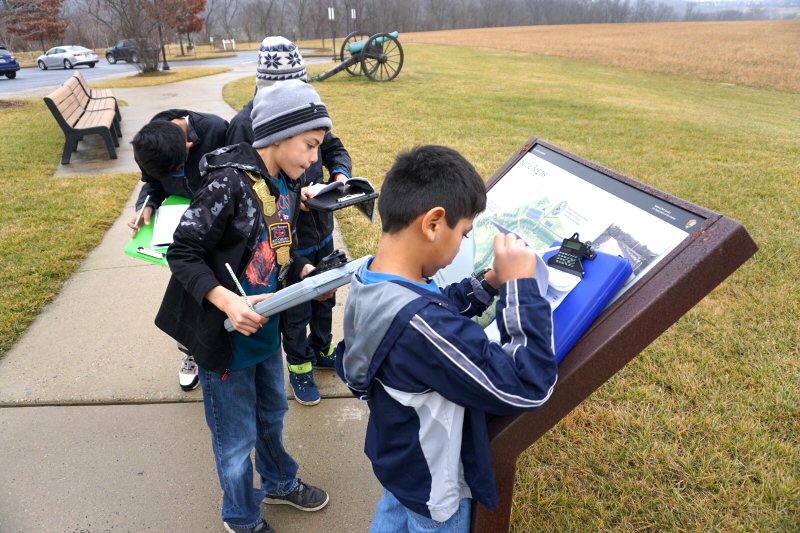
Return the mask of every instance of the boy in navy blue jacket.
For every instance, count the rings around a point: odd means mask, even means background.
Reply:
[[[498,497],[491,459],[486,414],[506,415],[540,407],[549,397],[557,380],[557,366],[552,348],[552,319],[549,303],[540,295],[535,280],[535,253],[513,235],[496,235],[494,269],[440,289],[430,277],[454,260],[463,237],[471,231],[473,219],[486,205],[485,185],[473,166],[454,150],[437,146],[421,146],[399,156],[385,178],[379,203],[383,234],[376,255],[354,277],[345,311],[344,340],[336,349],[336,370],[355,395],[367,401],[371,410],[364,448],[385,491],[373,518],[371,532],[438,530],[469,532],[471,499],[496,509]],[[501,342],[490,341],[479,324],[470,319],[482,313],[498,293],[497,316]]]

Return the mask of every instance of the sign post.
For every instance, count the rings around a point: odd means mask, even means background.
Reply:
[[[335,25],[335,12],[334,7],[328,7],[328,17],[331,22],[332,36],[332,55],[334,60],[336,60],[336,51],[335,36],[336,32]]]

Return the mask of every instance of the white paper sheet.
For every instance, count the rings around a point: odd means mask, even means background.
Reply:
[[[173,235],[183,214],[189,206],[185,204],[183,205],[171,205],[167,206],[163,205],[157,209],[155,219],[151,244],[151,248],[159,248],[168,247],[173,241]]]

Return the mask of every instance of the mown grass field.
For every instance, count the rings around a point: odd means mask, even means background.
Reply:
[[[760,246],[759,253],[520,458],[513,514],[513,531],[673,530],[682,531],[797,531],[800,527],[800,373],[799,345],[800,295],[793,270],[800,256],[796,211],[800,203],[800,94],[778,90],[736,86],[528,53],[449,46],[405,44],[406,64],[394,83],[379,84],[341,74],[315,86],[331,111],[336,131],[354,158],[354,174],[370,177],[379,186],[397,151],[422,143],[446,144],[463,152],[487,179],[530,137],[536,136],[625,174],[743,222]],[[351,253],[355,258],[375,251],[380,227],[370,225],[354,210],[344,210],[339,218]],[[225,99],[237,109],[252,96],[253,80],[249,77],[226,87]]]
[[[770,87],[800,92],[800,20],[785,21],[700,22],[539,26],[473,29],[403,34],[401,42],[457,45],[509,50],[576,59],[652,72],[659,72],[758,87]],[[442,56],[442,61],[448,60],[446,51]]]

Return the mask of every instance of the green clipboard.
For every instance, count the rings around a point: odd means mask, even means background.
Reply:
[[[161,248],[151,249],[150,246],[152,239],[154,221],[152,219],[151,224],[145,225],[137,232],[136,236],[129,240],[124,249],[125,254],[138,259],[154,263],[165,267],[167,266],[166,257],[167,248]],[[162,205],[187,205],[191,203],[190,199],[185,197],[173,195],[166,198]]]

